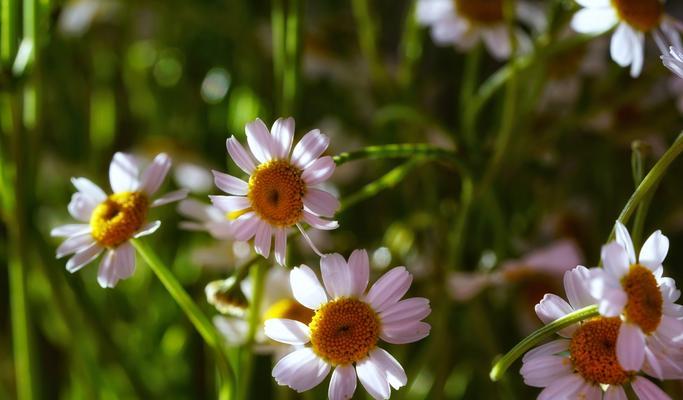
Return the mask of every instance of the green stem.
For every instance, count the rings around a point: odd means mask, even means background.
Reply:
[[[17,26],[18,8],[20,2],[16,0],[0,0],[0,59],[4,68],[9,70],[14,59],[18,42],[17,37],[18,30]]]
[[[453,162],[458,166],[462,166],[459,158],[455,150],[450,150],[428,144],[386,144],[388,145],[370,146],[362,149],[349,152],[343,152],[333,157],[335,163],[338,166],[350,161],[362,159],[404,158],[444,159]]]
[[[384,190],[395,186],[403,180],[408,174],[412,170],[419,165],[419,160],[412,159],[398,166],[387,173],[383,176],[368,184],[358,191],[350,195],[345,197],[338,212],[342,212],[352,206],[362,201],[372,197]]]
[[[368,62],[373,79],[376,82],[383,83],[385,79],[383,69],[379,60],[376,42],[376,27],[370,14],[369,5],[370,2],[366,0],[352,0],[352,7],[354,15],[358,25],[359,42],[362,53]]]
[[[244,364],[242,368],[243,375],[241,379],[242,385],[240,385],[240,399],[248,400],[249,396],[249,388],[252,380],[254,356],[254,350],[253,348],[257,331],[261,323],[261,306],[264,289],[265,277],[266,269],[260,263],[256,263],[251,268],[251,281],[253,284],[253,291],[251,301],[249,307],[249,313],[248,318],[249,328],[247,334],[247,340],[245,348],[246,351]]]
[[[400,86],[405,89],[409,87],[412,82],[414,74],[415,66],[422,53],[422,48],[421,31],[415,14],[417,1],[413,0],[409,10],[404,20],[404,27],[400,45],[401,61],[398,68],[397,79]]]
[[[283,80],[283,92],[282,115],[289,115],[295,112],[295,104],[297,95],[298,81],[299,59],[301,30],[300,25],[303,6],[303,0],[290,0],[286,18],[285,31],[285,62],[283,66],[284,75]]]
[[[285,29],[285,23],[286,19],[284,9],[283,0],[272,0],[271,15],[271,21],[273,57],[274,85],[276,89],[275,98],[279,100],[281,99],[280,95],[283,93],[284,82],[284,70],[286,62]]]
[[[591,305],[568,314],[552,322],[537,330],[520,342],[512,349],[495,363],[490,372],[490,380],[497,381],[501,378],[512,363],[528,351],[553,335],[557,331],[586,319],[599,315],[598,309],[598,305]]]

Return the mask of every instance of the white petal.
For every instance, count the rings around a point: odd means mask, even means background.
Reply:
[[[394,344],[401,344],[412,343],[421,340],[430,334],[431,326],[427,323],[419,321],[397,325],[393,325],[383,326],[380,336],[386,342]]]
[[[660,230],[657,230],[646,240],[641,249],[639,256],[639,263],[649,268],[654,271],[662,264],[668,252],[669,246],[669,241],[667,237],[662,234]]]
[[[345,259],[339,254],[335,253],[333,254],[328,254],[322,257],[320,263],[323,282],[328,293],[332,299],[340,297],[344,297],[352,295],[352,288],[353,282],[350,269]]]
[[[671,398],[663,391],[656,385],[646,378],[640,376],[636,376],[631,385],[634,391],[640,400],[670,400]]]
[[[339,365],[333,371],[328,392],[328,398],[331,400],[348,400],[352,398],[356,388],[357,382],[355,368],[351,365]]]
[[[336,197],[324,190],[313,188],[308,188],[303,200],[306,207],[315,214],[327,217],[333,217],[335,213],[340,207],[340,203]]]
[[[526,362],[536,357],[549,356],[558,354],[567,351],[569,348],[570,341],[566,339],[557,339],[537,347],[527,352],[523,357],[522,361]]]
[[[249,154],[234,136],[231,136],[226,142],[226,146],[229,154],[237,166],[241,169],[248,174],[250,174],[254,171],[255,167],[254,161]]]
[[[570,362],[568,358],[564,356],[548,355],[544,355],[525,360],[520,371],[526,385],[537,387],[547,387],[557,380],[572,374],[573,370]]]
[[[631,371],[639,371],[643,365],[644,359],[645,338],[643,333],[637,325],[623,322],[620,327],[616,345],[617,359],[624,370]]]
[[[251,204],[248,198],[244,196],[234,196],[214,195],[210,195],[209,197],[213,205],[225,213],[229,213],[246,209],[251,207]]]
[[[258,224],[260,220],[257,215],[253,212],[249,212],[239,217],[233,221],[233,230],[234,239],[238,241],[247,241],[255,235]]]
[[[612,0],[576,0],[577,3],[583,7],[588,8],[603,8],[610,7],[610,1]]]
[[[628,254],[622,244],[616,242],[612,242],[601,247],[601,258],[606,272],[610,274],[614,278],[620,280],[629,270],[630,263]]]
[[[432,24],[440,20],[445,16],[453,13],[453,4],[452,0],[433,0],[429,1],[417,1],[416,14],[417,19],[421,24],[426,25]]]
[[[591,295],[589,286],[591,274],[587,268],[582,266],[578,266],[564,274],[564,286],[569,302],[574,309],[579,309],[597,303],[596,299]]]
[[[502,24],[501,25],[483,30],[483,39],[486,46],[491,55],[498,60],[504,60],[510,56],[512,49],[510,41],[510,36],[508,32],[508,27]]]
[[[275,259],[278,264],[284,266],[285,264],[286,253],[287,241],[287,236],[286,232],[284,228],[275,228],[274,231],[275,240],[274,247]]]
[[[405,267],[395,267],[377,280],[370,289],[365,299],[372,307],[378,313],[383,311],[396,303],[403,297],[410,287],[412,280],[412,275],[407,271]]]
[[[621,314],[626,304],[628,298],[626,294],[623,290],[619,289],[609,289],[604,292],[602,299],[599,304],[599,311],[601,315],[608,317],[615,317]]]
[[[293,118],[290,117],[285,119],[281,118],[277,119],[273,125],[271,130],[274,147],[273,157],[279,159],[285,159],[291,150],[295,128],[295,122]]]
[[[214,170],[212,170],[215,185],[221,190],[229,194],[235,195],[239,195],[243,196],[247,194],[248,190],[248,184],[244,181],[231,175],[227,174]]]
[[[364,293],[367,287],[369,280],[369,259],[366,250],[362,249],[353,251],[348,261],[348,265],[353,279],[353,284],[352,295],[358,297]]]
[[[571,26],[576,32],[591,34],[599,34],[605,32],[613,27],[617,24],[618,20],[615,13],[611,8],[597,9],[588,8],[580,10],[572,17]]]
[[[425,318],[430,314],[431,310],[428,299],[419,297],[416,297],[402,300],[389,307],[384,311],[380,313],[380,317],[384,326],[398,324],[411,323],[415,321],[419,321]]]
[[[319,129],[315,129],[310,131],[298,142],[293,151],[291,161],[297,166],[302,169],[306,169],[313,162],[326,150],[329,144],[329,137],[321,133]]]
[[[138,189],[139,185],[138,179],[139,171],[136,160],[130,155],[119,152],[118,151],[113,157],[111,164],[110,163],[109,176],[110,184],[113,192],[121,192],[134,191]]]
[[[171,167],[171,159],[166,154],[162,153],[157,155],[151,164],[142,175],[140,189],[150,196],[154,194],[158,190]]]
[[[453,15],[448,16],[443,16],[441,20],[432,25],[431,34],[433,40],[436,44],[440,45],[457,44],[459,48],[467,49],[472,47],[473,43],[467,43],[467,34],[473,31],[473,30],[469,23],[464,18],[458,18]]]
[[[636,263],[636,256],[632,240],[628,231],[626,227],[618,220],[615,224],[616,242],[622,245],[622,246],[626,251],[628,256],[628,260],[630,264]]]
[[[71,216],[78,220],[82,222],[89,222],[92,213],[94,209],[98,203],[93,199],[87,195],[80,192],[75,192],[72,196],[71,200],[67,208]]]
[[[108,250],[100,263],[98,271],[97,280],[99,285],[103,288],[113,288],[116,284],[119,281],[115,272],[115,268],[114,264],[116,256],[113,250]]]
[[[329,372],[330,366],[322,360],[317,357],[310,348],[304,348],[293,352],[282,358],[276,365],[273,370],[272,374],[278,384],[282,385],[286,385],[299,392],[307,391],[316,386],[322,381]]]
[[[337,221],[329,221],[319,217],[305,210],[303,213],[304,217],[304,221],[314,228],[321,230],[334,230],[339,226]]]
[[[245,128],[248,144],[251,151],[254,156],[259,162],[264,163],[270,161],[273,157],[273,139],[265,124],[259,119],[257,119],[247,124]]]
[[[212,319],[214,324],[229,345],[233,346],[237,346],[245,344],[248,338],[249,323],[243,319],[237,318],[228,318],[221,316],[216,316]]]
[[[96,243],[89,232],[87,232],[84,234],[71,236],[63,242],[59,246],[56,251],[56,258],[60,258],[70,254],[76,253],[81,251],[91,246]]]
[[[51,230],[50,235],[54,237],[61,237],[78,236],[90,232],[90,224],[67,224],[60,226],[56,227]]]
[[[298,321],[287,319],[269,319],[264,322],[264,329],[266,336],[278,342],[293,345],[304,345],[310,341],[310,334],[308,326]]]
[[[630,76],[633,78],[637,78],[641,74],[643,67],[644,59],[644,55],[645,37],[643,33],[639,31],[634,31],[631,39],[631,43],[633,55],[630,72]]]
[[[302,266],[293,268],[290,274],[290,284],[292,289],[293,295],[297,301],[306,307],[315,310],[322,304],[328,301],[328,299],[324,289],[313,271],[307,265],[300,265]]]
[[[194,199],[187,199],[180,202],[177,208],[178,212],[182,215],[196,220],[202,222],[208,222],[213,221],[220,222],[225,221],[225,214],[216,207],[198,201]]]
[[[356,364],[356,369],[358,378],[365,389],[374,399],[389,399],[391,391],[390,386],[385,374],[382,373],[371,359],[368,357]]]
[[[157,231],[158,229],[161,225],[161,221],[157,220],[148,223],[135,233],[134,238],[137,238],[149,235]]]
[[[546,294],[540,302],[535,307],[535,311],[540,320],[545,324],[548,324],[574,311],[572,307],[563,299],[556,295],[552,294]],[[572,332],[576,329],[576,325],[573,325],[558,332],[561,336],[570,337]]]
[[[336,165],[331,156],[325,156],[315,160],[306,168],[304,170],[302,174],[302,178],[307,185],[316,185],[326,181],[330,178],[336,169]]]
[[[135,255],[135,250],[129,242],[125,242],[113,250],[114,255],[113,268],[116,275],[119,279],[126,279],[133,275],[136,266]]]
[[[392,387],[397,390],[407,384],[407,377],[404,370],[398,361],[389,353],[383,349],[379,348],[376,348],[369,352],[369,356],[379,370],[385,374],[387,380]]]
[[[256,252],[261,255],[265,258],[269,257],[270,253],[272,234],[272,228],[268,223],[264,221],[260,221],[257,227],[255,235],[254,247]]]
[[[77,253],[67,261],[66,268],[70,273],[74,273],[80,269],[84,266],[91,262],[102,252],[103,248],[98,244],[94,242],[91,246],[84,249]]]
[[[582,387],[585,381],[581,377],[579,374],[571,374],[571,375],[563,377],[554,381],[551,385],[546,387],[538,396],[538,400],[574,399],[573,395]]]
[[[628,400],[625,392],[622,386],[616,385],[610,385],[604,394],[603,400]]]
[[[190,190],[184,189],[177,190],[167,193],[161,197],[156,199],[152,202],[151,207],[156,207],[164,205],[170,203],[182,200],[186,198]]]
[[[103,202],[107,197],[104,191],[98,186],[91,181],[86,178],[72,178],[71,181],[78,191],[85,195],[97,203]]]

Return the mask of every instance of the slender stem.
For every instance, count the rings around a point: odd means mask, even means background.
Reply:
[[[465,59],[464,72],[460,97],[459,107],[462,111],[466,110],[465,105],[470,103],[475,92],[478,79],[478,74],[481,61],[482,49],[483,45],[479,44],[471,51],[467,55]],[[474,126],[463,123],[462,129],[464,135],[465,141],[469,146],[473,146],[474,134]],[[467,120],[467,118],[460,118],[463,122]]]
[[[241,394],[239,398],[245,400],[249,398],[249,389],[252,378],[253,371],[254,353],[253,347],[255,342],[256,333],[261,323],[261,306],[264,288],[265,276],[266,269],[260,263],[256,263],[251,268],[251,282],[253,282],[253,294],[250,300],[248,320],[249,328],[247,334],[247,340],[245,348],[245,359],[242,368],[243,377],[240,379],[241,383],[239,390]]]
[[[388,145],[372,146],[366,147],[362,149],[349,152],[343,152],[333,157],[335,163],[338,166],[350,161],[362,159],[402,158],[445,159],[455,163],[456,165],[461,166],[460,160],[455,150],[450,150],[428,144],[386,144]]]
[[[297,95],[298,81],[301,24],[303,5],[303,0],[290,0],[286,18],[285,31],[285,63],[283,67],[284,74],[283,81],[283,90],[282,115],[289,115],[295,112],[295,104]]]
[[[374,196],[383,190],[394,187],[404,179],[408,174],[412,170],[419,165],[419,160],[412,159],[400,165],[374,181],[368,184],[358,191],[348,196],[346,196],[342,202],[339,213],[358,203]]]
[[[283,0],[272,0],[271,15],[271,21],[273,57],[274,86],[276,89],[275,98],[280,102],[282,98],[280,96],[283,90],[284,70],[286,62],[285,29],[285,16]],[[281,103],[280,107],[284,107]]]
[[[599,315],[598,309],[598,305],[591,305],[568,314],[552,322],[537,330],[520,342],[512,349],[495,363],[490,372],[490,379],[493,381],[499,381],[511,364],[529,350],[541,343],[558,331],[564,328],[589,318]]]
[[[415,66],[422,53],[422,47],[421,32],[419,24],[415,15],[417,1],[413,0],[404,20],[404,27],[400,45],[401,61],[398,68],[397,77],[399,85],[403,88],[409,87],[412,82],[414,74]]]
[[[17,42],[17,35],[18,31],[17,27],[18,7],[20,3],[18,0],[0,0],[0,59],[4,68],[8,70],[10,69],[16,52]]]
[[[384,83],[384,74],[382,66],[379,60],[376,42],[376,27],[370,14],[369,5],[370,2],[366,0],[352,0],[352,7],[354,15],[358,25],[359,42],[362,53],[369,64],[373,80],[380,83]]]

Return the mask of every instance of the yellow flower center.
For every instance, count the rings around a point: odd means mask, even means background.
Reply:
[[[629,381],[632,376],[619,365],[616,355],[616,343],[621,322],[618,317],[610,318],[599,317],[583,323],[579,329],[575,332],[571,340],[569,350],[571,360],[576,371],[587,381],[597,384],[622,385]]]
[[[622,286],[627,295],[627,302],[625,308],[625,314],[628,321],[638,325],[644,333],[649,334],[656,330],[661,320],[663,307],[663,299],[655,277],[651,271],[642,265],[636,264],[631,266],[627,275],[622,278]]]
[[[312,348],[317,355],[334,365],[345,365],[362,360],[376,345],[380,331],[380,321],[378,316],[368,304],[359,300],[350,298],[340,298],[327,303],[317,310],[310,325],[311,339]]]
[[[301,176],[303,171],[286,161],[282,160],[274,160],[258,166],[250,178],[248,196],[254,211],[264,220],[275,226],[291,226],[300,220],[303,212],[303,198],[306,192],[306,186]]]
[[[463,16],[472,22],[483,24],[492,24],[500,22],[504,20],[503,9],[503,4],[502,0],[454,0],[456,9],[458,14]]]
[[[636,29],[642,32],[646,32],[658,26],[663,15],[663,4],[658,0],[612,0],[612,6],[616,9],[619,19],[627,23]]]
[[[93,238],[101,245],[107,247],[115,247],[128,240],[142,227],[145,222],[149,205],[149,201],[146,195],[141,192],[119,192],[111,195],[104,201],[95,207],[91,216],[90,223]]]
[[[284,298],[271,305],[266,311],[263,316],[263,320],[266,320],[276,318],[281,318],[295,320],[303,323],[307,325],[311,323],[314,313],[311,309],[305,307],[293,299],[288,298]]]

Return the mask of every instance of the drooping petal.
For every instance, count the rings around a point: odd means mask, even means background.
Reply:
[[[273,157],[273,140],[271,135],[263,121],[257,118],[256,120],[247,124],[245,128],[248,144],[251,151],[254,156],[259,162],[264,163],[270,161]]]
[[[356,369],[358,378],[365,389],[374,399],[382,400],[389,399],[391,392],[390,386],[385,374],[380,371],[376,364],[370,357],[367,357],[356,364]]]
[[[293,345],[304,345],[310,341],[310,332],[308,326],[298,321],[287,319],[269,319],[264,322],[264,331],[266,335],[273,340],[283,343]]]
[[[118,279],[127,279],[134,274],[136,265],[135,254],[135,250],[129,242],[125,242],[119,246],[114,250],[113,269]]]
[[[171,167],[171,159],[166,154],[162,153],[157,155],[149,167],[144,172],[141,179],[140,189],[150,196],[154,194],[158,190]]]
[[[322,360],[318,358],[310,348],[304,348],[295,351],[282,358],[274,367],[272,374],[278,384],[288,386],[298,392],[304,392],[318,385],[325,377],[329,372],[330,366]]]
[[[331,177],[335,170],[336,166],[331,156],[325,156],[317,159],[310,164],[302,173],[302,178],[307,185],[316,185],[326,181]]]
[[[302,169],[305,169],[321,155],[327,148],[329,144],[329,137],[321,133],[319,129],[314,129],[305,134],[303,138],[298,142],[293,151],[291,160],[293,164]]]
[[[252,158],[249,154],[234,136],[232,136],[226,140],[226,146],[229,154],[236,165],[246,173],[250,174],[254,171],[255,167],[254,162]]]
[[[116,256],[114,250],[108,250],[105,254],[99,266],[97,278],[98,284],[103,288],[113,288],[116,284],[119,281],[115,272],[115,268],[114,264]]]
[[[227,174],[214,170],[212,170],[215,185],[221,190],[229,194],[243,196],[247,194],[248,190],[248,183],[242,180],[231,175]]]
[[[645,37],[643,33],[639,31],[634,30],[631,39],[632,52],[633,56],[630,72],[630,76],[633,78],[637,78],[641,74],[643,66],[644,61],[645,41]]]
[[[512,49],[508,27],[502,24],[495,27],[482,30],[482,36],[486,47],[493,57],[500,61],[510,57]]]
[[[89,179],[81,177],[82,178],[72,178],[71,181],[78,191],[91,199],[96,203],[103,202],[107,197],[105,193],[101,188],[91,181]]]
[[[352,295],[358,297],[364,293],[367,287],[369,280],[369,260],[367,251],[363,249],[354,250],[349,258],[348,263],[349,268],[351,271],[351,275],[353,279],[353,284]]]
[[[92,245],[82,250],[77,253],[67,261],[66,268],[71,274],[77,271],[94,260],[101,253],[103,249],[99,244],[93,243]]]
[[[189,192],[187,188],[174,191],[170,192],[156,199],[152,202],[151,207],[158,207],[170,203],[182,200],[186,198]]]
[[[646,378],[640,376],[636,376],[631,385],[634,391],[640,400],[671,400],[671,397],[670,397],[656,385]]]
[[[568,362],[567,357],[554,355],[542,355],[524,361],[520,372],[524,379],[524,383],[530,386],[537,387],[546,387],[551,385],[554,381],[572,374],[573,371],[570,362]]]
[[[140,230],[135,233],[134,238],[137,238],[145,236],[152,234],[157,231],[160,226],[161,226],[161,221],[157,220],[148,223],[141,228]]]
[[[389,353],[381,348],[377,347],[369,352],[369,357],[374,363],[378,370],[384,373],[390,386],[397,390],[407,384],[407,377],[403,368],[397,360]]]
[[[340,207],[340,203],[338,199],[327,191],[315,188],[308,188],[303,200],[305,207],[315,214],[327,217],[333,217],[335,213]]]
[[[89,224],[68,224],[56,227],[51,230],[50,235],[53,237],[64,237],[77,236],[89,233],[91,229]]]
[[[669,241],[667,237],[662,234],[660,230],[657,230],[646,240],[641,249],[639,256],[639,263],[647,267],[653,271],[660,267],[668,253],[669,245]]]
[[[273,152],[273,157],[279,159],[285,159],[291,150],[295,128],[295,122],[293,118],[289,117],[287,118],[280,118],[276,120],[271,129],[274,147]]]
[[[430,334],[431,326],[427,323],[419,321],[397,325],[396,324],[387,326],[383,326],[380,336],[386,342],[394,344],[401,344],[412,343],[421,340]]]
[[[253,212],[249,212],[239,217],[233,221],[233,231],[234,239],[238,241],[247,241],[255,235],[258,224],[260,220],[257,215]]]
[[[351,275],[351,271],[345,259],[339,254],[336,253],[332,254],[328,254],[321,258],[320,265],[324,285],[331,299],[353,295],[352,294],[353,279]]]
[[[626,227],[618,220],[615,224],[615,228],[616,242],[622,245],[622,246],[626,251],[628,256],[628,260],[630,264],[636,263],[636,256],[632,240],[628,231]]]
[[[365,299],[373,308],[378,313],[383,311],[396,303],[403,297],[410,287],[412,280],[412,275],[407,271],[405,267],[396,267],[386,273],[376,281],[370,289]]]
[[[59,258],[63,257],[67,255],[79,252],[91,246],[96,243],[89,232],[84,233],[86,234],[76,235],[70,237],[60,244],[56,251],[56,257]]]
[[[278,264],[284,266],[285,264],[287,241],[287,234],[284,228],[275,228],[274,231],[275,240],[274,247],[275,259]]]
[[[643,365],[644,359],[645,337],[640,328],[634,324],[623,322],[620,327],[616,345],[616,353],[619,363],[625,371],[639,371]]]
[[[628,400],[625,392],[622,386],[616,385],[610,385],[604,394],[603,400]]]
[[[599,304],[599,311],[601,315],[608,317],[615,317],[621,314],[625,306],[628,299],[627,295],[623,290],[619,289],[608,289],[604,291],[604,292]]]
[[[328,298],[323,288],[314,272],[307,265],[300,265],[302,266],[293,268],[290,274],[290,284],[292,289],[293,295],[297,301],[306,307],[315,310],[322,304],[327,302]]]
[[[337,221],[329,221],[319,217],[305,210],[303,211],[304,221],[311,226],[317,229],[324,230],[332,230],[337,229],[339,225]]]
[[[81,192],[77,192],[72,195],[70,203],[68,205],[67,209],[70,215],[74,218],[82,222],[89,222],[91,215],[97,204],[94,199],[86,195]]]
[[[114,193],[120,192],[135,191],[139,188],[139,183],[138,179],[139,175],[139,171],[137,163],[134,157],[124,153],[118,152],[114,154],[109,170],[109,178],[111,187]]]
[[[556,295],[552,294],[546,294],[540,302],[535,307],[535,311],[540,320],[545,324],[550,323],[574,311],[572,307],[563,299]],[[558,332],[561,336],[567,337],[571,337],[572,332],[576,329],[576,325],[573,325]]]
[[[591,305],[596,304],[597,300],[590,294],[590,287],[591,273],[585,266],[578,266],[564,274],[564,286],[568,301],[574,309],[579,309]]]
[[[351,364],[347,365],[340,365],[335,368],[332,374],[328,391],[328,398],[331,400],[348,400],[352,398],[357,386],[357,382],[355,368]]]
[[[571,23],[571,28],[580,33],[593,34],[599,34],[605,32],[613,27],[617,24],[618,20],[615,13],[611,8],[597,9],[588,8],[580,10],[573,16]]]
[[[618,280],[620,280],[628,271],[631,263],[627,252],[621,243],[614,242],[609,243],[609,244],[602,246],[601,253],[601,257],[605,271]]]
[[[389,307],[380,314],[383,326],[400,325],[422,320],[430,314],[431,310],[428,299],[420,297],[415,297],[402,300]]]
[[[257,226],[255,237],[254,246],[256,253],[261,254],[264,258],[268,258],[270,254],[271,243],[272,237],[272,228],[268,223],[264,221],[260,221]]]

